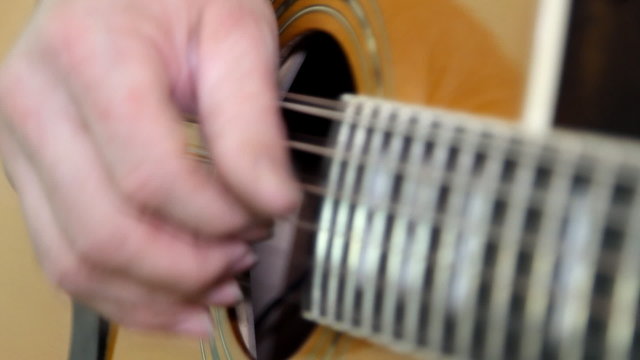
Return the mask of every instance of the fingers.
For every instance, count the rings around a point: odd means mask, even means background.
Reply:
[[[250,226],[256,212],[265,217],[283,216],[296,208],[299,200],[298,188],[291,174],[277,102],[275,79],[277,43],[274,34],[274,18],[267,3],[243,0],[234,2],[222,1],[211,2],[201,16],[201,34],[196,36],[195,49],[184,44],[184,56],[166,56],[168,50],[148,45],[148,37],[123,36],[118,28],[95,29],[95,24],[87,24],[93,30],[79,39],[76,29],[89,19],[73,19],[74,28],[48,28],[50,47],[58,56],[57,61],[64,74],[58,81],[68,82],[75,101],[91,135],[95,140],[100,158],[106,162],[107,174],[127,200],[141,208],[177,222],[186,227],[211,236],[229,235],[243,230]],[[185,99],[184,92],[195,87],[199,111],[216,165],[216,176],[184,156],[186,146],[180,134],[180,115],[175,106],[176,99]],[[109,69],[118,63],[117,70],[105,77],[105,69]],[[109,41],[108,36],[118,37],[120,42]]]
[[[185,153],[186,145],[182,136],[181,117],[175,106],[171,96],[171,86],[166,69],[153,48],[147,44],[129,41],[123,35],[121,41],[107,43],[98,36],[94,39],[89,37],[74,46],[74,51],[65,51],[60,63],[66,74],[59,80],[67,82],[73,97],[91,136],[95,141],[100,160],[105,162],[107,174],[127,200],[145,210],[175,221],[185,227],[208,235],[223,236],[242,230],[250,224],[251,216],[237,200],[218,182],[209,169],[188,159]],[[106,77],[104,71],[117,63],[118,69]],[[60,37],[70,36],[64,32]],[[58,42],[69,43],[63,39]]]
[[[148,330],[172,332],[195,336],[207,336],[211,329],[209,315],[202,305],[173,298],[170,294],[162,293],[125,278],[87,266],[78,259],[66,242],[57,224],[38,178],[15,142],[6,132],[0,132],[0,148],[20,196],[21,204],[26,216],[29,231],[40,263],[51,281],[67,291],[75,298],[87,304],[112,320],[129,327]],[[209,299],[212,303],[226,305],[230,301],[234,301],[232,293],[225,296]],[[229,286],[226,282],[219,286],[223,296]]]
[[[118,254],[114,254],[110,259],[105,259],[105,253],[112,244],[114,239],[93,239],[94,243],[83,244],[86,248],[81,252],[94,263],[114,268],[154,286],[189,296],[198,295],[227,278],[245,271],[255,263],[255,256],[247,244],[240,240],[217,241],[205,240],[197,241],[178,231],[170,231],[164,226],[158,226],[155,220],[149,219],[136,224],[122,221],[125,231],[119,236],[123,244]]]
[[[65,243],[46,202],[44,195],[33,177],[29,182],[20,176],[23,190],[21,198],[24,210],[28,215],[30,232],[41,264],[50,280],[58,286],[70,293],[73,297],[90,306],[113,321],[128,327],[146,330],[174,332],[194,336],[206,336],[211,330],[209,317],[202,305],[178,300],[165,293],[154,290],[133,281],[91,268],[80,261]]]
[[[227,185],[243,200],[259,212],[273,216],[285,215],[297,207],[300,194],[291,171],[285,144],[285,136],[278,109],[276,80],[277,42],[275,36],[275,21],[266,1],[218,1],[216,7],[203,13],[198,53],[199,54],[197,86],[198,102],[204,130],[221,176]]]
[[[55,215],[57,223],[65,225],[61,230],[69,241],[73,252],[84,262],[96,267],[108,270],[160,289],[184,296],[193,296],[216,284],[225,278],[236,274],[228,274],[239,262],[252,255],[248,245],[242,241],[199,239],[188,233],[149,216],[138,213],[115,194],[100,165],[100,160],[79,123],[72,104],[62,92],[56,91],[50,75],[43,73],[33,79],[35,86],[47,90],[47,112],[37,111],[37,104],[15,103],[13,110],[22,114],[27,121],[40,129],[46,136],[37,138],[28,131],[20,128],[18,137],[32,150],[32,160],[45,187],[48,201],[56,208]]]
[[[299,193],[290,171],[276,101],[274,24],[267,2],[240,0],[231,2],[219,0],[202,6],[219,7],[216,11],[203,11],[199,25],[187,27],[196,33],[196,56],[186,55],[192,62],[158,47],[168,41],[146,37],[154,31],[155,11],[144,25],[132,24],[116,16],[109,25],[107,14],[97,22],[85,14],[91,11],[76,3],[76,13],[57,12],[60,21],[32,31],[13,54],[12,70],[3,69],[0,90],[1,108],[11,120],[4,122],[3,137],[10,133],[11,142],[0,139],[2,156],[21,158],[6,165],[20,195],[40,260],[48,276],[63,289],[116,321],[132,327],[199,333],[208,326],[204,304],[228,305],[238,300],[241,292],[232,277],[250,267],[256,260],[246,240],[267,236],[268,219],[285,214],[297,206]],[[215,172],[187,159],[176,101],[185,101],[174,92],[187,91],[183,81],[176,85],[175,63],[180,68],[192,66],[193,87],[210,147],[216,160]],[[214,30],[230,21],[235,23],[236,32]],[[173,33],[165,28],[154,35]],[[46,36],[37,36],[44,28]]]
[[[208,294],[206,298],[207,302],[213,304],[217,304],[232,305],[237,303],[242,297],[242,292],[238,283],[234,280],[229,280],[223,283],[222,283],[215,288]]]
[[[203,305],[215,305],[228,306],[237,302],[241,295],[234,280],[213,281],[218,275],[202,280],[207,284],[216,283],[198,299],[157,287],[145,281],[139,281],[130,275],[131,267],[114,268],[101,266],[105,261],[114,257],[107,249],[114,247],[116,251],[127,248],[119,244],[103,245],[100,261],[95,261],[95,255],[90,256],[65,242],[67,235],[60,231],[58,219],[52,214],[50,201],[46,196],[35,172],[15,142],[16,138],[8,135],[8,131],[1,131],[0,136],[0,151],[8,161],[6,165],[16,184],[38,257],[50,280],[76,298],[94,308],[110,319],[130,328],[178,333],[197,336],[207,336],[211,329],[209,316]],[[220,266],[231,269],[226,271],[226,278],[246,269],[255,261],[255,256],[250,253],[232,264],[227,263]],[[172,263],[180,260],[183,255],[178,251],[173,253],[177,258],[165,265],[168,272],[172,272]],[[140,263],[141,258],[129,258],[127,264]],[[230,256],[224,249],[216,249],[220,256]],[[80,238],[90,238],[91,234],[75,233]],[[82,224],[87,218],[79,217],[74,220]],[[180,240],[178,235],[168,234],[175,240]],[[147,244],[140,247],[151,247],[159,244]],[[207,272],[206,266],[197,272]],[[59,176],[67,178],[64,170]],[[158,227],[154,227],[156,231],[165,232]],[[64,192],[63,188],[57,188],[57,192]],[[90,198],[79,193],[85,200]],[[184,281],[193,284],[193,279]],[[142,255],[155,256],[146,252]],[[65,212],[68,207],[57,212]],[[52,134],[60,136],[63,132]]]

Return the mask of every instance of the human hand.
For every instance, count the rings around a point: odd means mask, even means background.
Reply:
[[[204,305],[230,305],[241,295],[233,276],[246,270],[256,261],[248,242],[264,234],[270,220],[291,212],[299,201],[298,188],[291,175],[276,96],[277,43],[274,16],[266,0],[43,0],[25,32],[0,69],[0,150],[7,174],[19,195],[37,257],[49,279],[77,299],[126,327],[201,335],[209,332],[209,319]],[[181,123],[181,113],[198,113],[205,140],[215,162],[213,169],[187,159]]]

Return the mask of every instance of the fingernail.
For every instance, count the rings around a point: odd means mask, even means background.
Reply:
[[[241,257],[233,264],[232,269],[233,275],[235,275],[246,271],[252,267],[257,261],[257,256],[252,250]]]
[[[192,314],[185,316],[176,324],[174,328],[177,333],[190,336],[195,336],[203,338],[207,337],[211,334],[213,330],[210,317],[206,312],[201,312],[203,313]]]
[[[243,296],[241,289],[236,281],[228,281],[214,288],[206,297],[207,304],[211,305],[228,306],[236,304],[242,300]]]

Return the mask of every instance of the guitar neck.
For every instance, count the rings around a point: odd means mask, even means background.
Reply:
[[[542,355],[571,359],[594,354],[604,358],[620,358],[639,351],[633,344],[640,284],[640,196],[640,147],[628,141],[558,130],[543,137],[527,133],[521,128],[495,119],[431,108],[419,108],[361,96],[346,96],[341,102],[321,104],[310,99],[293,98],[284,107],[337,122],[326,145],[313,144],[293,132],[294,153],[311,153],[326,160],[327,174],[316,177],[325,181],[307,185],[308,192],[322,200],[317,213],[304,220],[315,232],[314,260],[305,316],[314,321],[406,351],[443,353],[462,358],[536,358]]]

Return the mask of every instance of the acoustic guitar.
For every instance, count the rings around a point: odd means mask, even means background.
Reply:
[[[637,192],[640,179],[640,151],[635,141],[594,135],[583,130],[640,135],[630,118],[637,113],[621,101],[620,91],[639,91],[636,71],[623,76],[615,60],[622,54],[640,60],[632,45],[640,46],[634,23],[638,2],[532,0],[503,3],[492,0],[285,0],[272,2],[278,18],[282,53],[282,102],[294,162],[306,195],[298,215],[277,225],[275,238],[258,246],[262,261],[243,282],[251,300],[235,309],[211,309],[215,333],[176,358],[224,359],[271,358],[330,358],[369,359],[440,358],[525,359],[634,358],[639,356],[638,304],[640,283],[640,207]],[[150,358],[119,350],[130,334],[117,334],[92,313],[76,308],[71,359]],[[205,158],[195,142],[190,152]],[[195,140],[198,126],[189,125],[188,130]],[[613,73],[620,82],[603,83]],[[614,41],[620,33],[632,39]],[[557,130],[557,125],[583,128]]]
[[[264,260],[251,276],[253,306],[246,316],[241,311],[211,310],[217,331],[203,350],[202,358],[285,358],[436,358],[523,359],[638,358],[638,321],[640,234],[636,228],[640,217],[637,195],[640,149],[634,141],[585,134],[585,129],[639,136],[633,115],[639,113],[624,100],[625,92],[640,95],[638,72],[632,65],[611,69],[621,56],[639,60],[637,18],[638,2],[623,5],[594,1],[571,4],[567,1],[517,2],[509,10],[491,2],[437,1],[300,1],[274,1],[280,25],[283,101],[293,159],[307,196],[298,215],[278,227],[277,238],[259,248]],[[521,15],[508,33],[500,11]],[[615,40],[616,31],[629,31],[626,41]],[[583,132],[553,127],[582,125]],[[592,105],[575,103],[578,96]]]

